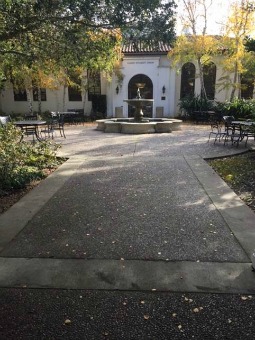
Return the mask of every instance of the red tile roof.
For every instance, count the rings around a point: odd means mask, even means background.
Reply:
[[[125,55],[138,54],[166,54],[171,50],[171,46],[167,44],[160,42],[147,42],[136,40],[135,40],[128,42],[124,43],[123,48],[122,46],[122,51]]]

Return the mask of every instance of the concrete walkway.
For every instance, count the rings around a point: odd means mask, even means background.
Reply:
[[[205,159],[247,151],[241,144],[238,148],[228,145],[207,143],[209,128],[193,125],[184,125],[180,131],[169,134],[134,135],[106,134],[96,131],[93,126],[67,126],[67,140],[56,138],[62,145],[60,154],[70,159],[25,197],[0,217],[0,292],[1,296],[0,319],[0,339],[225,339],[254,339],[253,315],[255,308],[255,273],[251,271],[251,254],[255,247],[255,215],[233,192],[208,165]]]

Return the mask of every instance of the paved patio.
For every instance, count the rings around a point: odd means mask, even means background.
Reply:
[[[252,321],[255,304],[255,275],[251,270],[250,256],[255,246],[255,215],[230,189],[208,165],[204,159],[228,155],[246,151],[242,144],[237,148],[230,145],[207,143],[209,126],[183,125],[182,130],[169,134],[133,135],[105,134],[95,130],[95,126],[67,126],[67,140],[56,138],[63,144],[59,154],[70,159],[0,218],[0,293],[2,304],[0,310],[0,337],[6,339],[157,339],[253,339],[254,326]]]

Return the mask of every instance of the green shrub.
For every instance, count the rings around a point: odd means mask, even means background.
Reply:
[[[251,119],[254,117],[255,109],[255,100],[251,99],[251,100],[240,99],[236,98],[231,102],[226,102],[221,104],[221,108],[223,115],[234,116],[236,120],[237,119]]]
[[[197,95],[195,96],[188,96],[181,99],[180,100],[178,105],[181,111],[183,111],[184,110],[187,115],[190,116],[191,116],[194,111],[207,111],[214,110],[214,107],[215,105],[213,101],[206,99],[204,97]]]
[[[59,147],[58,145],[50,141],[46,141],[34,144],[27,142],[20,142],[21,135],[21,131],[17,129],[12,124],[8,124],[4,127],[0,128],[0,190],[6,190],[14,188],[22,188],[32,180],[43,178],[44,174],[43,169],[56,167],[61,161],[56,157],[56,152]]]

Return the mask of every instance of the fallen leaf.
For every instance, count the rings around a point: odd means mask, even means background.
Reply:
[[[151,317],[148,315],[144,315],[144,319],[147,320]]]
[[[178,315],[175,313],[173,313],[172,316],[175,317]]]
[[[64,322],[65,325],[71,324],[71,320],[70,319],[66,319]]]
[[[140,301],[141,304],[145,304],[145,301],[143,300]]]
[[[245,296],[241,296],[241,299],[245,301],[246,300],[249,298]]]

